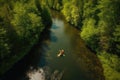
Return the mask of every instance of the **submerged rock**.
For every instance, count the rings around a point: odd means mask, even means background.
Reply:
[[[33,71],[28,73],[27,75],[29,78],[29,80],[45,80],[45,74],[43,70],[44,69],[37,69],[39,70],[35,70]]]
[[[60,72],[57,70],[55,70],[51,76],[51,80],[61,80],[64,72],[62,72],[64,71]]]
[[[49,67],[44,67],[42,68],[34,69],[33,71],[33,69],[27,73],[27,75],[29,79],[30,80],[62,80],[62,79],[64,72],[65,71],[59,72],[61,71],[55,70],[52,74]]]

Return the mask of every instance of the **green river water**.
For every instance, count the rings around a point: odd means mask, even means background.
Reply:
[[[99,60],[96,55],[89,50],[85,45],[84,41],[80,38],[80,31],[75,28],[65,21],[64,17],[60,13],[53,11],[52,12],[52,17],[53,23],[50,29],[44,32],[43,37],[43,38],[31,51],[25,58],[19,62],[9,71],[7,73],[4,77],[3,80],[104,80],[104,78],[102,68],[100,63]],[[65,56],[61,57],[57,57],[57,55],[60,49],[64,49],[65,51]]]

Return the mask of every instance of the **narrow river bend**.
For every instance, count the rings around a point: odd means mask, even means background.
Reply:
[[[3,78],[3,80],[104,80],[103,71],[100,63],[98,59],[95,54],[90,51],[85,45],[85,44],[80,37],[79,32],[80,34],[79,30],[76,29],[67,23],[64,19],[63,15],[60,14],[60,13],[53,11],[52,12],[52,17],[53,23],[49,31],[44,32],[44,36],[42,42],[40,41],[31,51],[24,59],[19,62],[9,71],[6,74]],[[65,55],[67,56],[57,58],[57,55],[59,51],[59,49],[64,49],[65,51]]]

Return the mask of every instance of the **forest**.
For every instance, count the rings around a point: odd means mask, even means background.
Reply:
[[[57,11],[63,14],[67,22],[74,26],[76,28],[80,30],[80,37],[84,40],[85,44],[91,51],[95,52],[99,59],[100,59],[104,72],[105,80],[119,80],[120,78],[120,49],[120,0],[10,0],[12,1],[4,0],[0,0],[0,73],[3,73],[5,68],[10,67],[10,65],[12,65],[27,53],[29,52],[31,48],[39,39],[40,34],[45,28],[45,27],[49,26],[53,23],[52,22],[50,14],[49,9],[52,9]],[[9,60],[9,65],[8,63]]]
[[[46,2],[45,3],[51,8],[59,11],[64,15],[66,20],[72,25],[81,30],[80,34],[81,38],[85,41],[86,45],[87,46],[93,51],[95,51],[101,61],[102,64],[104,69],[104,73],[106,80],[119,80],[120,78],[120,57],[120,20],[120,11],[119,13],[120,7],[120,1],[118,0],[80,0],[46,0]]]
[[[33,45],[35,45],[39,39],[40,35],[40,34],[46,27],[51,25],[52,22],[51,19],[48,8],[46,6],[39,4],[41,3],[37,0],[10,0],[12,1],[6,0],[0,0],[0,74],[4,73],[6,71],[19,60],[25,55],[29,52]],[[46,20],[47,18],[47,22],[45,22]]]

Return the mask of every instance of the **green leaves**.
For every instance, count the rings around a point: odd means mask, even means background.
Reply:
[[[61,10],[62,6],[62,0],[43,0],[43,2],[45,2],[48,7],[56,10]]]
[[[3,27],[0,26],[0,60],[4,59],[4,58],[9,56],[10,50],[10,44],[9,44],[7,36],[6,31]]]
[[[50,12],[48,8],[49,7],[47,7],[44,5],[43,4],[42,11],[42,19],[43,23],[45,26],[49,26],[52,25],[52,21]]]
[[[89,19],[84,21],[84,24],[82,29],[81,36],[84,40],[89,41],[90,37],[94,36],[92,35],[97,35],[98,33],[98,31],[95,27],[95,20],[91,18]]]
[[[66,3],[63,8],[62,12],[64,15],[67,21],[70,22],[71,18],[71,7],[70,9],[71,4],[70,3]]]
[[[71,16],[73,20],[70,22],[73,24],[76,26],[78,26],[80,19],[79,11],[77,7],[76,6],[72,6]],[[74,23],[72,23],[72,22],[73,22]]]
[[[74,3],[68,2],[70,3],[65,3],[63,7],[62,13],[63,13],[67,21],[74,25],[75,26],[79,26],[80,22],[80,14],[78,6],[74,5],[72,4]]]
[[[115,32],[113,34],[115,43],[116,42],[120,42],[120,25],[117,25],[115,29]]]
[[[120,64],[120,58],[118,56],[104,52],[101,52],[98,57],[99,57],[100,60],[102,64],[104,69],[104,73],[106,80],[119,80],[120,78],[119,74],[120,76],[120,66],[119,68]]]
[[[27,2],[27,4],[21,3],[16,2],[15,6],[14,7],[14,11],[15,15],[14,13],[14,18],[11,22],[14,26],[14,28],[19,36],[22,40],[26,40],[31,43],[33,40],[34,39],[38,39],[39,34],[43,29],[44,28],[43,25],[42,21],[41,16],[38,16],[39,12],[36,8],[35,5],[35,4],[31,6],[30,4],[34,3],[33,2],[28,4]]]
[[[114,45],[113,52],[114,50],[116,54],[117,53],[119,56],[120,54],[120,25],[117,25],[114,32],[113,33],[113,39],[112,37],[113,43],[113,47]]]
[[[12,66],[26,54],[30,51],[31,47],[38,41],[40,37],[40,33],[42,32],[45,27],[49,26],[51,25],[48,25],[52,23],[50,14],[47,8],[41,8],[42,4],[39,3],[39,0],[10,0],[4,1],[2,0],[0,4],[3,4],[0,7],[0,26],[0,65],[0,75],[6,71]]]
[[[90,18],[89,18],[84,21],[81,34],[80,34],[82,39],[86,42],[86,44],[90,46],[93,50],[97,50],[99,48],[97,48],[99,40],[98,37],[99,33],[98,29],[97,29],[95,24],[96,22],[94,19]]]
[[[99,57],[103,66],[104,70],[104,73],[106,80],[118,80],[120,79],[119,74],[120,76],[120,70],[119,65],[120,67],[120,61],[119,57],[116,56],[118,55],[109,54],[112,53],[120,55],[120,28],[119,23],[120,25],[119,18],[119,11],[118,6],[120,9],[120,1],[118,0],[100,0],[95,2],[95,3],[92,1],[88,1],[86,0],[84,4],[84,8],[83,15],[84,18],[83,23],[81,34],[81,38],[85,41],[90,48],[98,53],[98,52],[100,53]]]

